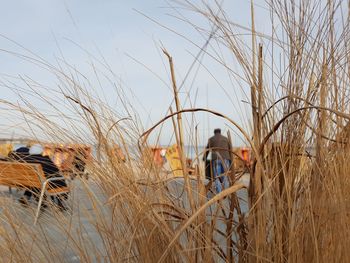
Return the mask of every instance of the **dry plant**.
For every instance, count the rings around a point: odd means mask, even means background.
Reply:
[[[88,91],[94,86],[87,77],[64,61],[56,67],[37,57],[17,55],[48,70],[58,78],[60,91],[49,91],[33,80],[22,78],[25,88],[11,83],[6,85],[18,94],[27,91],[20,104],[2,101],[6,107],[19,111],[35,135],[39,132],[49,141],[81,142],[88,140],[96,143],[96,158],[87,166],[92,176],[89,183],[82,181],[72,197],[72,213],[63,215],[55,212],[41,219],[37,227],[33,227],[17,215],[23,212],[21,208],[3,205],[0,248],[4,261],[23,262],[66,262],[68,252],[84,262],[225,262],[345,262],[349,259],[350,233],[348,228],[350,183],[348,177],[350,169],[349,61],[349,20],[348,7],[341,1],[288,1],[272,0],[267,2],[271,15],[272,32],[270,36],[258,32],[255,27],[255,4],[251,5],[251,29],[231,22],[228,15],[218,2],[195,4],[190,1],[180,1],[179,6],[202,15],[211,23],[210,31],[195,27],[212,42],[229,53],[241,68],[237,73],[214,47],[199,50],[221,66],[233,79],[238,78],[245,81],[241,88],[247,88],[251,96],[252,128],[250,132],[224,114],[202,108],[182,109],[177,97],[175,74],[171,69],[176,105],[176,110],[147,130],[143,128],[124,91],[107,76],[103,76],[105,81],[115,88],[120,101],[119,114],[97,96]],[[225,119],[232,127],[236,127],[249,144],[253,153],[248,194],[243,201],[244,186],[236,182],[229,188],[209,198],[201,174],[194,181],[185,174],[184,183],[179,179],[167,178],[153,166],[139,161],[147,146],[147,136],[163,123],[177,116],[179,121],[174,123],[174,130],[179,143],[183,147],[181,115],[201,111]],[[61,121],[57,122],[33,106],[31,98],[41,99]],[[120,144],[127,157],[125,162],[118,161],[112,153],[113,143]],[[53,242],[56,231],[64,242]],[[109,66],[99,61],[100,65],[113,75]],[[58,107],[58,103],[64,105],[74,116]],[[164,50],[172,68],[172,57]],[[243,209],[247,201],[249,209]],[[43,88],[48,95],[42,96]],[[247,44],[247,33],[251,42]]]

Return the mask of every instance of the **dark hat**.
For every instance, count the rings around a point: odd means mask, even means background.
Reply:
[[[27,147],[21,147],[19,148],[14,152],[19,153],[27,153],[28,155],[29,151],[29,148]]]

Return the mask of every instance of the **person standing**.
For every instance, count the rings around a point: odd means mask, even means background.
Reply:
[[[227,175],[225,175],[225,171],[229,171],[232,162],[231,157],[232,146],[230,141],[226,137],[221,134],[221,129],[218,128],[214,130],[214,135],[208,141],[203,159],[203,161],[207,161],[208,154],[211,152],[211,161],[216,192],[219,193],[224,189],[229,188],[229,181]]]

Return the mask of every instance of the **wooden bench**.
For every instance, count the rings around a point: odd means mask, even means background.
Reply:
[[[11,187],[24,188],[26,189],[35,188],[41,189],[40,194],[37,210],[35,215],[34,224],[36,224],[40,211],[41,206],[44,198],[44,195],[49,196],[55,196],[69,192],[69,187],[49,188],[49,183],[51,182],[58,181],[63,179],[63,177],[54,177],[47,179],[44,174],[41,164],[24,163],[16,162],[10,162],[0,161],[0,185],[3,185]]]

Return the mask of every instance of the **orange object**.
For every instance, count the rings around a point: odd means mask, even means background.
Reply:
[[[248,164],[250,161],[250,152],[248,148],[242,148],[241,151],[241,156],[244,161]]]
[[[161,155],[161,151],[164,149],[161,148],[154,148],[150,149],[152,150],[153,159],[155,164],[159,166],[162,166],[164,163],[164,161]]]

